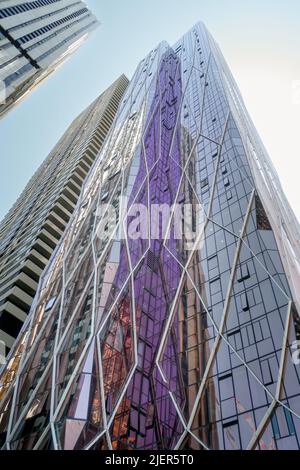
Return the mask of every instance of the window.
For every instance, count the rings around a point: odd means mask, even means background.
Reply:
[[[101,198],[101,200],[102,202],[106,200],[109,195],[109,192],[105,192]]]
[[[4,79],[5,85],[8,86],[14,81],[18,79],[22,75],[29,71],[34,69],[32,65],[29,63],[22,67],[17,71],[8,76]]]
[[[226,450],[235,449],[240,449],[240,445],[239,430],[238,421],[236,420],[231,420],[231,421],[224,423],[223,422],[224,434],[224,445]]]
[[[240,306],[241,310],[245,312],[249,310],[249,304],[248,300],[247,293],[243,293],[242,295],[241,293],[239,300],[240,298]]]
[[[45,307],[45,312],[46,312],[52,309],[53,306],[56,300],[56,297],[53,297],[49,299]]]
[[[224,164],[222,167],[222,173],[223,175],[227,174],[228,171],[226,166]]]
[[[243,347],[242,340],[241,331],[240,329],[232,332],[227,335],[231,345],[233,346],[236,351],[238,351],[242,349]],[[230,352],[233,354],[233,351]]]
[[[78,35],[82,32],[87,30],[93,26],[93,25],[97,23],[95,19],[88,24],[84,26],[78,30],[74,33],[70,35],[60,42],[59,42],[53,47],[44,53],[36,59],[38,62],[41,61],[59,49],[65,44],[69,42],[74,38],[78,37]],[[48,37],[38,42],[26,50],[28,51],[43,43],[49,39]],[[71,25],[67,25],[64,29],[68,28]],[[80,18],[79,20],[76,20],[76,22],[80,22]],[[87,18],[90,15],[86,15]],[[132,103],[135,104],[135,102]]]
[[[240,283],[250,278],[249,268],[248,267],[247,263],[245,263],[241,265],[239,269],[238,280],[239,284]]]
[[[292,415],[291,415],[290,411],[285,408],[281,407],[276,409],[276,411],[273,415],[271,421],[275,439],[279,439],[295,435],[295,429]]]
[[[274,381],[272,376],[269,360],[267,359],[261,362],[262,376],[263,384],[266,386],[272,385]]]
[[[215,256],[208,259],[208,269],[211,270],[212,270],[218,266],[218,258],[219,257]]]
[[[227,400],[228,399],[234,397],[234,392],[232,374],[230,373],[231,374],[227,374],[224,376],[219,378],[220,396],[221,401]]]
[[[215,256],[208,259],[208,271],[209,279],[212,279],[217,277],[218,275],[219,277],[219,271],[218,258],[219,257]]]
[[[209,182],[208,183],[208,179],[207,177],[205,178],[201,181],[201,187],[202,189],[206,187],[207,187]]]
[[[211,294],[212,296],[221,292],[221,285],[220,278],[218,278],[210,282],[210,286]]]
[[[233,197],[232,193],[230,190],[226,192],[227,198],[228,201],[232,199]]]
[[[277,359],[275,354],[273,354],[260,361],[261,362],[262,380],[265,386],[271,385],[275,382],[277,382],[278,374],[278,364]]]
[[[37,0],[18,5],[19,6],[5,8],[0,10],[0,18],[3,18],[14,15],[19,14],[19,13],[29,11],[33,9],[45,6],[45,5],[55,3],[59,1],[60,0]]]

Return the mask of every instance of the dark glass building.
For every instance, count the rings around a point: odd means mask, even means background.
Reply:
[[[196,24],[173,48],[163,42],[140,63],[127,91],[107,140],[84,185],[80,200],[66,233],[41,281],[31,312],[0,378],[0,436],[3,449],[254,449],[299,449],[300,430],[299,301],[299,225],[282,191],[278,177],[251,121],[237,87],[216,43],[202,24]],[[147,214],[134,225],[133,208],[136,204]],[[171,210],[161,219],[156,219],[152,207]],[[190,210],[191,218],[176,218],[177,208]],[[147,231],[140,237],[144,220]],[[182,229],[182,237],[175,236],[178,228]],[[160,236],[152,236],[156,228]]]

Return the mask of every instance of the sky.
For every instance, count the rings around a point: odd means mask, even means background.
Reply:
[[[34,172],[46,157],[74,118],[117,78],[124,72],[130,79],[140,60],[163,39],[172,44],[198,21],[203,21],[218,42],[240,88],[248,109],[276,168],[287,196],[300,221],[300,152],[298,142],[300,119],[300,0],[108,0],[85,0],[102,24],[81,48],[54,74],[21,103],[0,121],[0,219],[4,216],[19,195]]]

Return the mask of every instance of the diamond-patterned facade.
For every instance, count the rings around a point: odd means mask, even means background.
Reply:
[[[300,367],[296,362],[299,336],[299,226],[283,194],[277,175],[248,115],[236,85],[217,45],[202,24],[198,24],[172,47],[163,42],[140,63],[128,89],[113,127],[84,187],[79,205],[64,237],[43,277],[29,318],[1,376],[0,438],[4,449],[288,449],[300,449]],[[200,216],[202,223],[191,248],[174,236],[176,216],[171,210],[165,232],[155,224],[150,211],[147,237],[129,237],[132,228],[131,207],[137,203],[148,209],[155,204],[172,206],[176,203],[191,205],[194,219]],[[103,210],[103,202],[116,208],[116,225],[108,209]],[[163,232],[160,237],[150,237],[153,229]],[[128,200],[127,215],[122,206],[125,196]],[[126,239],[117,236],[122,231]]]

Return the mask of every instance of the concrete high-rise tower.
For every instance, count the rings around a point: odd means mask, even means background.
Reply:
[[[64,238],[43,277],[31,312],[1,377],[0,437],[4,449],[300,449],[300,436],[299,295],[299,225],[284,195],[276,172],[246,110],[238,89],[218,47],[204,25],[198,23],[172,47],[163,42],[140,63],[126,93],[105,145],[96,160]]]
[[[97,19],[88,9],[84,2],[71,0],[38,0],[34,1],[14,0],[2,0],[0,4],[0,117],[2,116],[59,67],[87,38],[92,30],[99,25]]]
[[[10,350],[28,314],[36,291],[41,273],[47,264],[67,225],[77,203],[83,183],[94,161],[106,138],[117,111],[120,102],[128,84],[126,76],[121,76],[84,111],[77,117],[29,182],[15,204],[0,225],[0,341],[4,341],[6,348],[6,353]]]

